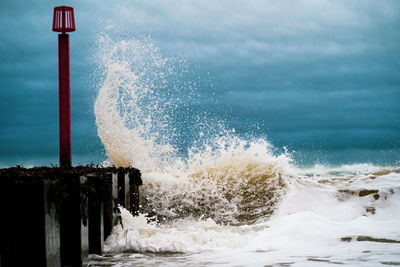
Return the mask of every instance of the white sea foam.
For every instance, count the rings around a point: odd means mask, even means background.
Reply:
[[[398,251],[400,244],[392,243],[400,241],[400,216],[398,212],[400,205],[400,173],[390,171],[386,174],[379,175],[374,178],[369,174],[356,176],[338,180],[334,179],[329,183],[317,181],[313,178],[304,176],[299,179],[291,178],[285,194],[272,217],[266,221],[238,226],[219,224],[210,218],[191,219],[187,218],[179,219],[164,223],[147,222],[145,216],[134,217],[123,209],[124,229],[117,225],[107,242],[107,252],[153,252],[186,253],[189,260],[197,263],[208,260],[214,264],[226,263],[250,266],[265,264],[275,264],[281,262],[292,262],[301,265],[309,265],[313,262],[341,263],[353,266],[362,265],[373,266],[382,262],[399,262]],[[371,190],[378,190],[379,199],[372,194],[359,197],[359,192],[366,189],[366,180],[370,181],[367,187]],[[340,190],[349,190],[345,198],[340,194]],[[202,252],[201,256],[192,256],[194,252]],[[358,194],[351,194],[352,190]]]
[[[225,130],[222,123],[197,116],[198,120],[190,124],[201,138],[182,156],[171,142],[177,134],[173,114],[178,111],[179,100],[193,93],[193,88],[178,88],[168,83],[168,76],[176,74],[175,65],[176,61],[163,57],[157,48],[148,40],[128,40],[114,41],[103,35],[101,39],[100,60],[104,78],[95,105],[96,121],[99,135],[106,149],[110,162],[116,166],[133,166],[141,168],[144,184],[141,188],[142,213],[136,218],[122,208],[123,228],[118,224],[106,241],[106,252],[114,253],[119,260],[123,252],[186,253],[178,259],[184,265],[186,260],[193,265],[215,264],[240,265],[292,264],[301,266],[322,263],[341,263],[357,266],[361,264],[373,266],[381,262],[396,263],[400,262],[399,248],[400,230],[400,177],[398,167],[382,167],[369,164],[334,166],[316,165],[308,168],[292,166],[289,154],[275,155],[269,143],[262,139],[245,140],[235,136],[234,132]],[[129,258],[124,261],[152,265],[155,259],[148,258]],[[162,261],[163,265],[178,265],[177,257]]]
[[[274,204],[278,201],[284,187],[283,176],[289,176],[291,171],[290,158],[286,155],[272,155],[270,143],[261,139],[248,141],[236,137],[232,131],[225,130],[220,122],[210,121],[209,128],[218,128],[217,135],[211,135],[209,130],[203,128],[204,124],[201,120],[192,126],[200,131],[206,141],[192,146],[185,157],[177,156],[177,149],[170,144],[172,137],[169,133],[175,129],[173,122],[163,116],[178,108],[172,102],[176,97],[181,98],[187,94],[191,94],[191,90],[178,91],[165,88],[167,76],[171,73],[175,62],[161,56],[158,50],[150,43],[136,40],[113,42],[104,36],[102,40],[101,60],[104,77],[95,105],[96,122],[98,127],[98,133],[105,147],[110,160],[117,167],[135,166],[142,170],[144,179],[143,193],[145,197],[144,212],[159,216],[159,219],[174,219],[189,216],[196,218],[203,216],[210,217],[219,222],[239,224],[253,222],[272,214]],[[161,90],[166,90],[168,94],[161,94]],[[170,98],[169,94],[175,95],[174,99]],[[163,77],[160,82],[157,77]]]

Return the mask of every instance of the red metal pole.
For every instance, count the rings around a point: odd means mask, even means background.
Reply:
[[[71,116],[70,93],[70,62],[69,35],[64,33],[58,35],[58,55],[59,65],[58,63],[59,71],[59,138],[60,160],[60,167],[71,167]]]

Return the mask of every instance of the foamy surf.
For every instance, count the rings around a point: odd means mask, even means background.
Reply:
[[[141,169],[144,183],[141,189],[141,214],[135,218],[126,210],[122,208],[123,228],[118,224],[105,242],[106,257],[91,256],[92,265],[120,266],[141,265],[185,266],[224,265],[262,266],[266,265],[295,266],[330,264],[345,264],[349,266],[375,266],[379,264],[400,264],[400,216],[398,212],[400,205],[399,166],[385,167],[368,164],[334,166],[316,165],[311,167],[297,166],[291,162],[290,154],[276,154],[267,140],[254,138],[244,139],[235,135],[234,130],[226,130],[223,123],[199,114],[192,116],[192,111],[180,99],[193,97],[195,88],[178,86],[170,81],[181,67],[176,59],[165,58],[150,40],[124,40],[114,41],[105,35],[100,38],[100,68],[104,77],[95,105],[96,121],[99,135],[106,149],[110,162],[116,166],[134,166]],[[196,134],[183,154],[175,145],[180,123],[186,117],[175,117],[175,113],[182,112],[180,105],[187,111],[186,115],[196,119],[190,123],[190,131]]]
[[[349,177],[331,178],[329,183],[312,177],[302,176],[289,179],[284,195],[276,207],[274,214],[266,220],[242,225],[233,225],[218,223],[210,217],[194,219],[185,217],[162,223],[149,220],[142,214],[138,217],[134,217],[124,209],[122,211],[125,228],[115,227],[112,234],[106,241],[106,252],[111,253],[145,253],[179,253],[183,256],[170,256],[170,260],[181,257],[197,265],[206,259],[213,264],[227,263],[249,266],[258,266],[264,264],[278,264],[284,262],[299,266],[321,263],[342,264],[353,266],[375,266],[381,262],[395,264],[399,262],[400,234],[399,230],[400,218],[398,211],[400,207],[400,177],[399,170],[388,171],[380,170],[381,175],[374,173],[367,173]],[[171,196],[176,194],[171,191]]]

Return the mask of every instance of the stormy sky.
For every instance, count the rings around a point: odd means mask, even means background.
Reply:
[[[278,149],[285,146],[295,151],[302,151],[322,160],[334,159],[341,163],[364,161],[396,162],[400,157],[400,0],[333,1],[311,0],[297,1],[283,0],[163,1],[159,0],[125,1],[37,1],[29,3],[19,0],[1,0],[0,6],[0,165],[31,164],[58,164],[58,140],[57,35],[51,29],[53,7],[62,4],[74,6],[78,31],[71,33],[71,73],[73,158],[75,163],[99,162],[105,158],[104,151],[97,136],[93,108],[99,81],[95,76],[96,67],[93,61],[98,33],[111,24],[128,37],[150,37],[165,55],[183,57],[193,68],[192,73],[208,80],[196,88],[206,97],[214,97],[217,101],[203,101],[204,108],[225,120],[228,127],[235,128],[239,134],[245,134],[250,129],[258,135],[267,137]]]

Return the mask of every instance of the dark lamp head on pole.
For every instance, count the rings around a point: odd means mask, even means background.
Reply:
[[[56,32],[60,32],[64,34],[67,32],[71,32],[75,31],[75,27],[74,12],[73,7],[65,6],[59,6],[54,8],[53,22],[52,29],[52,30]]]

